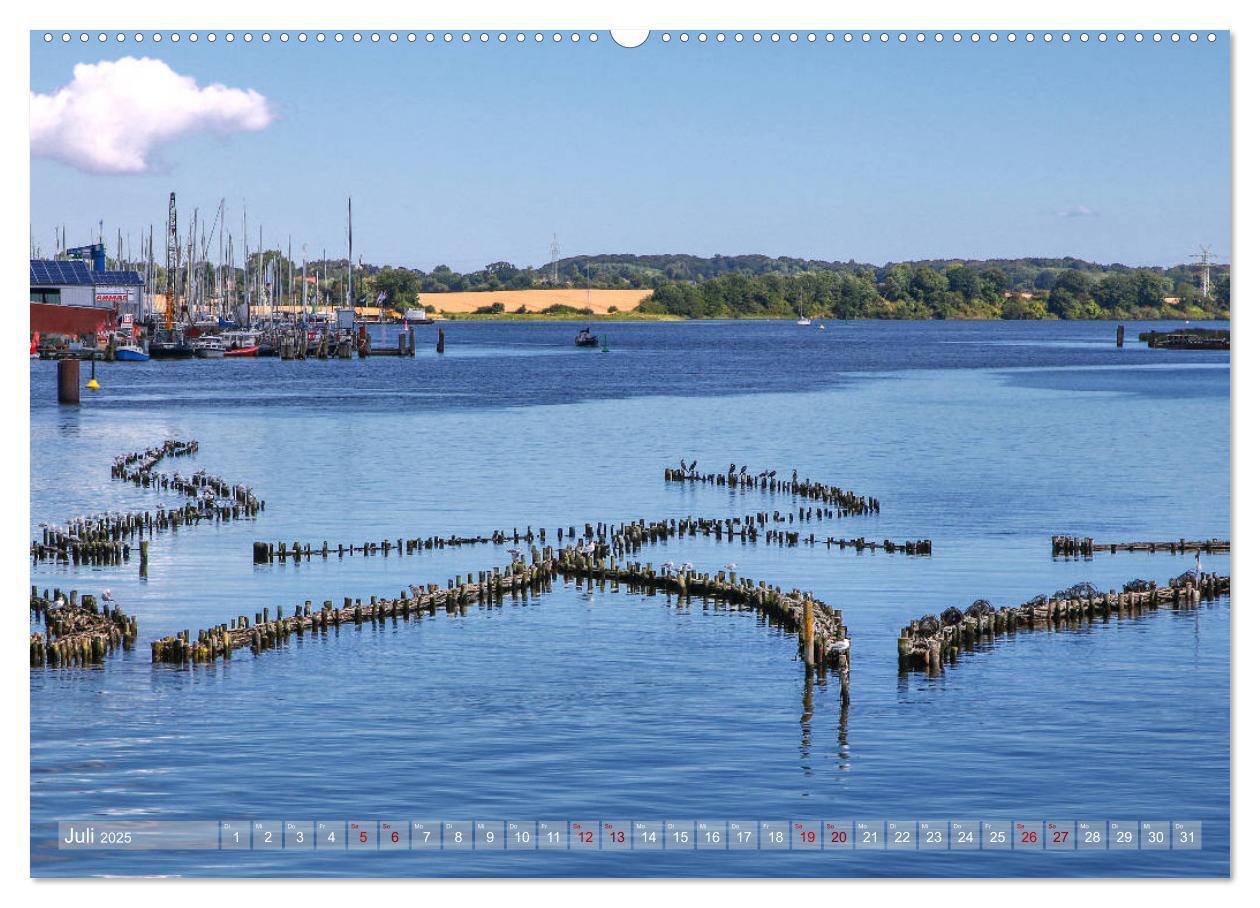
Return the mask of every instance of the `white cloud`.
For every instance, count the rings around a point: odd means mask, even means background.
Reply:
[[[1096,210],[1083,205],[1077,205],[1068,209],[1057,212],[1060,217],[1068,218],[1095,217],[1099,215]]]
[[[261,130],[275,119],[266,98],[254,90],[231,88],[218,83],[200,87],[192,77],[179,75],[160,59],[125,57],[118,60],[75,65],[71,82],[50,94],[30,93],[31,155],[51,158],[87,172],[113,174],[143,173],[151,170],[154,151],[162,144],[191,133],[208,132],[219,134]]]

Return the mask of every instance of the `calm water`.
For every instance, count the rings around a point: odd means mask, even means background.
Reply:
[[[1109,540],[1229,536],[1229,354],[1115,348],[1113,323],[835,323],[820,331],[780,323],[602,324],[611,353],[574,348],[575,324],[448,324],[446,356],[431,352],[436,328],[421,330],[416,359],[98,364],[102,389],[74,410],[55,405],[55,364],[31,363],[32,530],[85,512],[152,509],[162,496],[109,480],[110,459],[169,437],[199,438],[200,453],[163,469],[203,469],[252,485],[268,504],[258,521],[186,529],[154,539],[147,581],[131,565],[98,569],[33,568],[31,582],[112,594],[140,622],[141,647],[97,670],[31,671],[32,874],[335,875],[1221,875],[1229,873],[1229,600],[1066,632],[1023,635],[962,659],[940,679],[897,674],[895,636],[909,618],[982,597],[1007,605],[1087,579],[1106,589],[1138,576],[1164,580],[1194,565],[1192,556],[1102,555],[1092,562],[1052,562],[1048,536],[1066,532]],[[934,539],[932,558],[687,541],[645,550],[643,560],[685,562],[812,590],[844,611],[854,645],[852,706],[842,712],[836,680],[810,687],[791,638],[750,614],[563,584],[537,601],[341,632],[195,671],[150,666],[147,640],[273,606],[380,594],[507,562],[504,548],[481,546],[413,556],[254,567],[249,543],[256,538],[348,541],[693,514],[719,517],[784,506],[758,495],[664,484],[661,469],[680,460],[791,470],[881,498],[883,514],[822,524],[832,535]],[[245,819],[585,818],[874,819],[1203,819],[1204,851],[1111,853],[573,853],[58,853],[54,844],[57,818]],[[1204,569],[1229,572],[1229,557],[1211,557]]]

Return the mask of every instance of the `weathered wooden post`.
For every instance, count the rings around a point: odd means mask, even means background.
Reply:
[[[1118,324],[1116,330],[1116,346],[1121,349],[1124,345],[1124,335],[1125,329],[1123,324]]]
[[[62,404],[80,404],[80,364],[78,359],[63,359],[58,362],[57,378],[58,396],[58,402]]]
[[[441,327],[438,330],[438,338],[436,348],[436,352],[440,354],[444,353],[445,342],[444,331]]]
[[[811,669],[814,667],[814,604],[812,598],[806,597],[804,602],[802,636],[802,643],[806,665]]]

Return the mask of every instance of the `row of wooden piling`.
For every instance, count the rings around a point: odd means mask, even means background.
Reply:
[[[146,450],[125,454],[115,459],[111,468],[111,477],[143,487],[177,492],[192,499],[177,507],[162,506],[152,511],[90,515],[73,519],[63,526],[42,528],[41,537],[30,543],[30,555],[34,561],[56,561],[77,565],[115,565],[131,560],[133,540],[140,539],[138,547],[142,572],[147,568],[148,542],[143,537],[205,521],[222,522],[254,517],[266,506],[250,488],[201,471],[188,476],[157,473],[154,468],[165,458],[190,455],[198,452],[198,442],[172,439]]]
[[[678,468],[665,468],[663,477],[668,482],[709,484],[718,486],[761,491],[767,493],[785,493],[806,499],[825,502],[840,508],[844,515],[879,514],[879,500],[873,497],[860,495],[836,486],[799,477],[797,470],[792,470],[791,479],[779,479],[774,469],[755,474],[748,473],[745,466],[737,471],[733,463],[727,472],[707,473],[696,472],[694,461],[690,466],[683,464]]]
[[[71,590],[64,596],[60,590],[39,592],[31,586],[30,609],[35,620],[43,622],[45,631],[30,634],[30,667],[56,667],[102,663],[109,654],[120,648],[130,649],[136,639],[138,628],[136,619],[123,613],[119,606],[101,607],[93,595],[84,595],[80,601],[77,591]]]
[[[151,642],[154,663],[195,664],[231,658],[233,650],[249,647],[254,654],[282,645],[293,637],[350,624],[360,624],[435,613],[440,607],[451,613],[473,604],[484,605],[548,590],[557,577],[620,588],[657,590],[688,597],[717,600],[753,608],[798,634],[801,656],[809,666],[833,666],[841,675],[843,696],[848,700],[849,638],[840,612],[806,593],[739,578],[732,572],[721,571],[714,575],[687,570],[655,569],[652,564],[620,563],[572,545],[557,549],[551,546],[531,547],[530,560],[514,560],[509,566],[455,576],[444,588],[437,584],[400,591],[398,598],[344,599],[340,608],[328,599],[317,609],[309,599],[287,617],[266,607],[251,620],[243,613],[222,624],[193,633],[188,630]]]
[[[805,522],[835,515],[835,509],[800,507],[796,513],[764,512],[741,517],[709,518],[690,516],[651,521],[624,522],[620,524],[588,523],[581,528],[575,525],[556,528],[552,538],[558,541],[580,539],[582,546],[606,544],[611,552],[619,554],[637,550],[646,542],[659,542],[674,538],[703,536],[732,542],[777,544],[781,546],[816,545],[861,551],[882,551],[914,555],[932,555],[932,541],[927,539],[895,541],[889,539],[877,540],[860,537],[848,539],[774,528],[776,524]],[[376,555],[409,555],[452,547],[482,544],[530,544],[547,542],[548,530],[530,525],[523,530],[516,528],[471,536],[436,536],[387,539],[354,543],[259,541],[253,542],[253,562],[259,564],[290,560],[294,561]]]
[[[1023,604],[996,609],[985,600],[978,600],[964,611],[952,607],[937,615],[926,615],[903,628],[898,639],[898,662],[901,670],[939,672],[944,665],[955,663],[962,651],[972,649],[979,643],[1022,631],[1048,629],[1096,620],[1108,620],[1112,614],[1125,616],[1146,613],[1167,604],[1175,608],[1195,606],[1203,599],[1214,599],[1229,592],[1230,577],[1188,572],[1163,585],[1146,579],[1128,582],[1121,591],[1111,590],[1105,594],[1088,584],[1081,584],[1050,597],[1039,596]]]
[[[1199,540],[1188,540],[1184,538],[1177,540],[1116,543],[1098,543],[1091,537],[1059,536],[1051,536],[1052,557],[1091,558],[1098,552],[1114,554],[1125,552],[1144,552],[1148,553],[1167,552],[1175,555],[1184,554],[1217,554],[1230,552],[1230,541],[1217,539]]]

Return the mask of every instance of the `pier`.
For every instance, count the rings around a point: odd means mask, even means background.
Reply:
[[[1166,606],[1175,608],[1192,607],[1204,599],[1211,600],[1230,593],[1230,577],[1204,573],[1196,579],[1194,572],[1187,572],[1162,586],[1151,580],[1131,580],[1120,593],[1113,589],[1105,594],[1085,582],[1051,596],[1038,596],[1024,604],[996,609],[986,600],[977,600],[964,611],[952,607],[936,615],[926,615],[902,628],[898,641],[898,662],[900,670],[939,673],[945,665],[956,663],[961,651],[974,649],[979,644],[1025,631],[1048,630],[1100,620],[1106,621],[1112,616],[1135,616]]]

